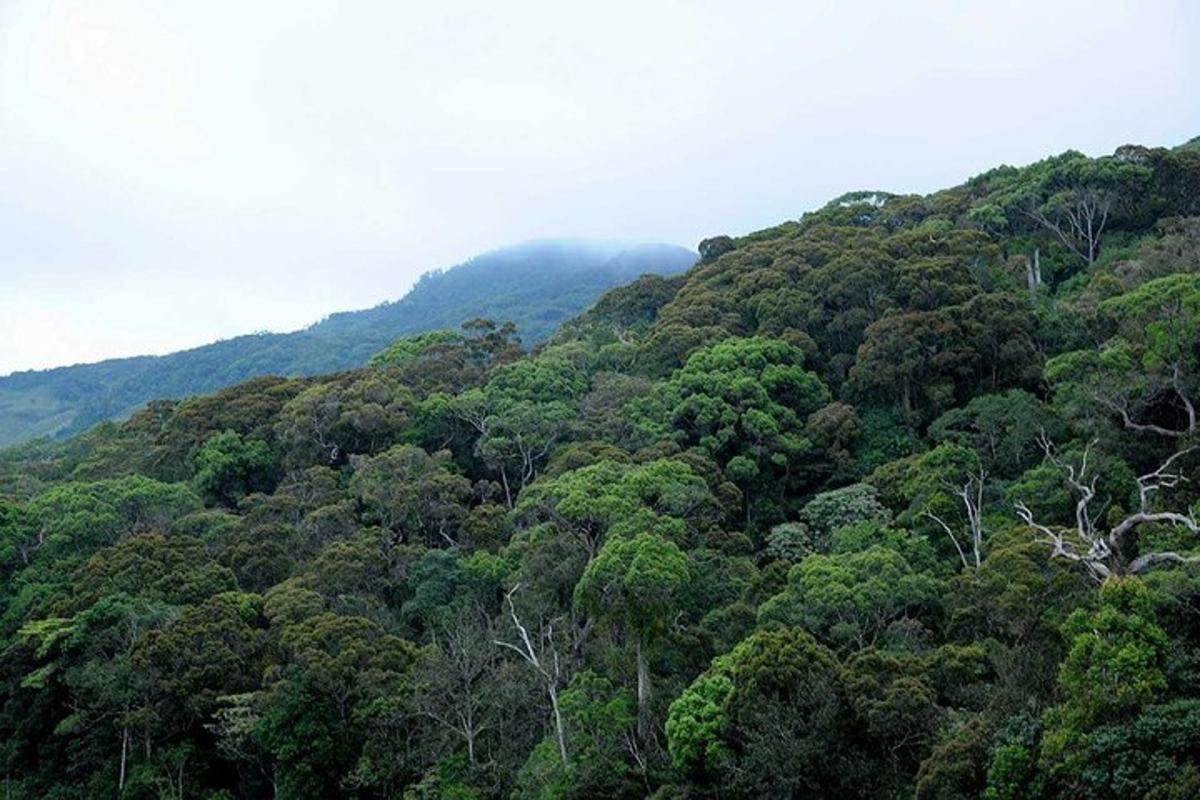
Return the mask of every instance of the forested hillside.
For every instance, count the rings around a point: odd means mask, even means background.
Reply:
[[[541,240],[493,251],[449,269],[427,272],[402,299],[365,310],[335,314],[299,332],[247,335],[160,357],[141,356],[0,377],[0,446],[41,436],[62,436],[80,431],[102,420],[124,418],[148,401],[207,393],[259,375],[305,376],[359,366],[397,336],[457,326],[466,320],[483,317],[513,321],[526,344],[541,342],[561,322],[587,308],[604,291],[645,273],[673,274],[694,264],[695,253],[673,245],[629,245],[581,240]]]
[[[1178,800],[1200,796],[1200,356],[1200,150],[1128,147],[1101,159],[1070,152],[1022,168],[1002,167],[926,197],[859,191],[768,231],[703,241],[700,263],[680,277],[644,277],[611,292],[529,354],[506,326],[486,322],[399,339],[362,367],[317,377],[255,379],[205,397],[152,403],[121,424],[103,423],[68,441],[31,443],[0,458],[0,722],[5,798],[733,798],[1136,798]]]

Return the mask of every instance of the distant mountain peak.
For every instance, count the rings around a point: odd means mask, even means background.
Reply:
[[[438,329],[457,329],[464,320],[481,317],[514,322],[526,346],[546,339],[560,323],[587,309],[603,292],[646,273],[673,274],[692,266],[697,256],[685,248],[663,243],[637,243],[564,237],[531,240],[486,252],[452,267],[426,272],[402,298],[367,309],[334,313],[300,331],[286,333],[257,332],[162,356],[138,356],[0,377],[0,446],[38,437],[70,434],[105,419],[124,417],[149,401],[210,392],[262,374],[309,375],[359,366],[398,337]]]

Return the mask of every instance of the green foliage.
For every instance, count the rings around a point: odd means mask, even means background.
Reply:
[[[798,522],[791,522],[777,525],[772,527],[766,538],[766,553],[770,558],[780,559],[797,563],[816,550],[817,544],[814,535],[806,524]]]
[[[513,797],[543,800],[596,797],[637,797],[639,787],[634,773],[635,769],[625,745],[635,726],[635,708],[632,694],[617,688],[605,677],[589,670],[575,676],[560,698],[560,705],[569,736],[570,762],[563,766],[555,742],[549,738],[538,745],[523,768]]]
[[[1131,719],[1145,706],[1162,697],[1167,688],[1165,661],[1169,639],[1156,620],[1156,597],[1140,582],[1133,579],[1112,579],[1101,588],[1098,608],[1093,613],[1078,608],[1063,624],[1063,635],[1069,639],[1069,649],[1060,667],[1058,680],[1064,694],[1064,703],[1047,711],[1042,756],[1059,782],[1071,783],[1085,767],[1087,748],[1092,731],[1106,723],[1120,723]]]
[[[1083,790],[1089,797],[1108,798],[1171,796],[1171,792],[1180,792],[1187,786],[1195,787],[1194,755],[1200,747],[1200,701],[1189,699],[1147,707],[1134,721],[1121,725],[1107,725],[1093,731],[1089,736],[1080,779]]]
[[[943,739],[934,746],[929,756],[921,765],[916,777],[914,796],[917,800],[966,800],[980,797],[985,789],[986,773],[991,732],[986,722],[979,717],[967,717],[949,727]]]
[[[681,545],[693,540],[722,516],[717,502],[703,479],[681,460],[659,459],[636,466],[605,460],[536,483],[523,493],[516,509],[516,517],[527,525],[544,522],[552,524],[555,529],[570,536],[581,545],[590,559],[609,534],[628,536],[645,531],[652,531]]]
[[[822,795],[841,796],[838,789],[854,778],[844,767],[854,756],[847,735],[844,676],[834,656],[803,632],[787,628],[756,633],[718,660],[672,706],[668,724],[668,744],[675,767],[703,786],[722,786],[722,793],[734,797],[792,796],[797,791],[818,787]]]
[[[890,624],[908,616],[929,619],[942,587],[940,582],[928,574],[916,571],[899,552],[877,545],[857,553],[810,556],[790,570],[786,589],[763,604],[759,613],[760,623],[778,623],[804,628],[825,641],[840,647],[862,647],[871,645],[878,641]]]
[[[316,465],[339,466],[345,463],[351,454],[372,454],[382,451],[402,438],[412,403],[410,392],[384,373],[369,372],[360,374],[349,373],[343,379],[313,386],[292,399],[281,411],[276,433],[283,449],[285,466],[292,469]]]
[[[760,338],[728,340],[694,353],[651,398],[635,402],[634,411],[646,443],[670,438],[685,446],[696,446],[722,465],[726,478],[741,487],[747,498],[747,517],[753,504],[779,501],[769,495],[759,498],[762,487],[802,485],[804,461],[815,450],[805,427],[805,418],[829,402],[829,391],[815,375],[803,369],[803,352],[781,341]]]
[[[986,788],[982,796],[985,800],[1023,800],[1042,796],[1041,784],[1036,771],[1036,755],[1030,752],[1029,748],[1020,744],[1008,744],[997,748],[994,753],[988,771]]]
[[[1101,589],[1099,610],[1090,614],[1081,609],[1073,613],[1064,624],[1063,633],[1071,642],[1070,649],[1062,665],[1059,681],[1080,724],[1087,728],[1110,714],[1119,717],[1148,702],[1166,688],[1166,676],[1163,670],[1167,636],[1157,624],[1154,597],[1139,581],[1115,580],[1107,583]]]
[[[267,443],[260,440],[245,440],[236,431],[228,430],[210,437],[190,457],[195,488],[209,501],[233,506],[249,492],[270,490],[277,467],[277,458]]]
[[[864,522],[874,522],[885,526],[891,522],[892,513],[877,500],[877,490],[868,484],[859,483],[818,494],[802,508],[799,515],[801,520],[813,533],[816,543],[815,549],[822,551],[827,550],[832,536],[837,529]]]
[[[689,578],[687,558],[674,544],[652,533],[640,533],[630,538],[618,537],[610,538],[587,568],[576,587],[575,604],[587,613],[612,618],[624,625],[639,641],[646,642],[662,630],[672,613],[672,599]]]
[[[423,280],[410,301],[328,321],[300,336],[342,341],[336,364],[268,336],[145,364],[178,364],[186,395],[193,356],[226,354],[206,367],[215,381],[259,367],[255,346],[275,341],[282,374],[372,364],[315,378],[258,378],[211,395],[156,403],[68,440],[38,442],[0,453],[0,745],[6,797],[386,798],[990,798],[1194,798],[1200,790],[1200,611],[1192,522],[1200,506],[1191,415],[1197,396],[1200,157],[1196,151],[1125,147],[1109,159],[1068,153],[1023,168],[1003,167],[928,196],[853,191],[798,220],[745,236],[706,239],[700,264],[677,278],[645,277],[608,294],[532,352],[521,351],[517,327],[458,316],[485,286],[493,312],[555,286],[565,308],[600,288],[583,269],[534,275],[514,256],[512,287],[478,279],[508,257]],[[0,381],[0,439],[11,386],[25,386],[63,426],[79,402],[103,414],[134,385],[75,383],[72,398],[54,400],[35,376]],[[1083,522],[1105,532],[1140,507],[1147,513],[1115,546],[1106,583],[1068,556],[1084,554],[1079,497],[1095,490]],[[1067,204],[1108,213],[1101,232],[1072,229]],[[979,538],[979,558],[959,557],[947,531]],[[663,263],[652,253],[613,265],[614,273]],[[1071,486],[1086,449],[1089,472]]]
[[[957,385],[974,371],[977,355],[970,347],[964,329],[944,312],[915,312],[885,317],[866,328],[865,338],[850,376],[858,391],[865,395],[882,393],[893,398],[905,418],[919,419],[918,408],[936,411],[952,406],[959,392]]]
[[[922,449],[923,443],[919,436],[891,410],[871,407],[861,413],[862,433],[854,451],[856,474],[864,475],[891,461],[911,455]]]
[[[547,240],[526,243],[484,254],[455,267],[425,273],[402,299],[359,311],[334,314],[296,333],[264,333],[242,336],[165,356],[125,358],[0,378],[0,446],[37,437],[70,435],[109,418],[120,419],[149,401],[211,392],[260,375],[313,375],[358,367],[399,337],[458,328],[464,321],[482,318],[510,321],[525,343],[534,344],[547,339],[558,324],[583,311],[607,290],[646,273],[672,274],[684,270],[695,261],[695,254],[678,246],[646,244],[626,247],[598,243]]]
[[[697,678],[679,698],[672,703],[666,727],[673,767],[686,774],[718,774],[726,768],[731,755],[729,748],[720,736],[727,722],[726,706],[734,691],[733,683],[721,664],[714,663],[713,669]]]
[[[467,515],[466,506],[471,490],[470,481],[452,472],[449,453],[444,451],[431,455],[416,446],[398,445],[378,455],[351,460],[355,471],[348,488],[369,511],[369,518],[396,533],[399,539],[422,541],[431,546],[455,545]]]
[[[961,408],[951,410],[941,416],[930,425],[929,436],[937,442],[951,442],[977,452],[985,468],[991,473],[1010,478],[1035,465],[1043,457],[1038,438],[1043,434],[1054,440],[1062,439],[1062,427],[1037,399],[1025,391],[1015,389],[1003,394],[977,397]]]

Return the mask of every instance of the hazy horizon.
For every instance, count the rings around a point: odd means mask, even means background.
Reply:
[[[706,235],[744,233],[795,217],[850,189],[930,192],[1002,163],[1022,164],[1071,148],[1098,156],[1126,143],[1176,145],[1200,133],[1200,110],[1190,81],[1200,70],[1200,7],[1184,2],[1016,3],[982,9],[937,2],[916,7],[867,2],[850,18],[831,3],[767,3],[741,9],[708,2],[621,3],[578,9],[559,4],[363,4],[347,10],[329,2],[158,4],[136,0],[9,0],[0,14],[0,374],[122,356],[169,352],[259,330],[293,330],[336,312],[400,298],[421,274],[518,241],[567,237],[672,243],[692,248]],[[1120,63],[1101,80],[1090,78],[1090,63]]]
[[[676,246],[691,250],[695,255],[695,248],[663,242],[637,242],[615,239],[604,239],[570,236],[542,237],[509,244],[476,253],[458,263],[431,268],[418,274],[404,290],[394,297],[383,297],[368,305],[349,308],[331,309],[294,327],[275,329],[264,328],[240,331],[203,340],[193,344],[159,352],[143,352],[116,354],[90,360],[68,362],[39,367],[21,368],[0,373],[1,378],[28,372],[39,372],[76,367],[86,364],[129,358],[163,356],[245,336],[293,333],[310,329],[340,314],[360,312],[395,303],[405,298],[425,275],[441,272],[467,265],[480,258],[496,253],[517,250],[543,244],[568,244],[583,248],[589,246],[611,247],[618,252],[628,247],[643,246]]]

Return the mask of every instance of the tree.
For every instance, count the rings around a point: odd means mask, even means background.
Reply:
[[[374,715],[386,713],[408,691],[408,675],[417,655],[413,644],[382,631],[378,624],[364,618],[322,612],[283,626],[279,633],[280,663],[260,695],[261,718],[255,726],[255,738],[271,755],[276,764],[275,778],[280,794],[298,798],[318,798],[336,795],[342,782],[349,779],[363,747],[365,733]]]
[[[1199,449],[1197,445],[1176,451],[1153,470],[1137,477],[1137,510],[1130,514],[1099,518],[1094,506],[1098,477],[1091,454],[1098,441],[1089,442],[1078,461],[1063,460],[1049,439],[1042,439],[1047,460],[1060,471],[1075,497],[1075,529],[1054,528],[1036,521],[1034,513],[1023,500],[1015,504],[1016,513],[1028,527],[1037,534],[1038,540],[1050,546],[1052,558],[1061,558],[1083,564],[1099,582],[1112,575],[1137,574],[1164,563],[1184,563],[1200,560],[1200,556],[1183,555],[1173,550],[1149,550],[1134,556],[1132,538],[1142,526],[1157,524],[1180,526],[1193,535],[1200,535],[1200,524],[1192,512],[1156,510],[1159,496],[1179,485],[1186,477],[1180,469],[1180,462]]]
[[[258,687],[266,650],[267,640],[260,596],[233,591],[216,594],[197,604],[185,607],[174,620],[149,632],[134,652],[134,665],[154,686],[157,697],[156,710],[162,716],[164,725],[185,733],[189,727],[207,722],[220,706],[220,698],[225,695],[252,691]]]
[[[892,506],[903,509],[898,520],[914,527],[928,519],[953,546],[953,552],[964,568],[977,568],[983,560],[985,530],[983,514],[988,475],[974,450],[955,444],[943,443],[925,453],[896,461],[877,470],[867,479],[878,488]]]
[[[909,615],[922,616],[922,612],[934,606],[942,588],[936,579],[913,568],[902,554],[883,546],[875,545],[863,551],[848,554],[812,555],[790,569],[786,588],[759,607],[759,624],[778,623],[802,628],[836,646],[861,648],[875,644],[890,624]]]
[[[712,668],[699,677],[671,704],[666,725],[669,750],[674,768],[686,774],[698,775],[718,775],[730,766],[731,748],[722,738],[728,719],[727,705],[734,692],[734,685],[729,674],[729,656],[714,662]]]
[[[77,611],[107,596],[120,594],[145,598],[177,606],[198,603],[216,594],[236,589],[236,582],[233,573],[206,556],[203,545],[199,540],[183,535],[167,536],[157,533],[144,533],[124,538],[115,545],[96,551],[74,574],[69,598],[62,603],[61,608]]]
[[[483,389],[470,390],[444,402],[445,412],[468,428],[475,437],[474,454],[498,474],[508,507],[512,509],[516,494],[534,479],[554,448],[571,434],[577,417],[576,404],[586,388],[586,381],[581,370],[569,361],[550,352],[535,359],[527,359],[497,368]]]
[[[644,530],[653,530],[681,544],[715,524],[721,518],[721,508],[704,479],[685,461],[678,459],[657,459],[643,464],[631,465],[609,460],[604,460],[539,481],[524,494],[516,510],[516,518],[526,526],[547,522],[573,537],[583,549],[589,562],[595,557],[605,538],[612,533],[631,534]]]
[[[834,655],[803,631],[787,628],[757,631],[726,655],[720,657],[672,704],[667,723],[668,745],[675,767],[689,778],[690,785],[717,796],[734,798],[814,796],[819,797],[870,796],[870,779],[857,770],[852,714],[846,703],[844,672]]]
[[[1118,329],[1135,348],[1131,353],[1144,373],[1133,385],[1142,392],[1133,411],[1147,408],[1153,412],[1155,405],[1169,399],[1173,403],[1176,420],[1169,426],[1134,421],[1128,402],[1118,395],[1107,403],[1120,415],[1125,427],[1138,431],[1148,431],[1178,439],[1196,431],[1197,421],[1193,398],[1200,375],[1200,275],[1174,275],[1149,282],[1130,293],[1105,301],[1101,306],[1102,311],[1117,321]]]
[[[1124,723],[1134,718],[1143,707],[1162,696],[1167,687],[1165,667],[1168,637],[1157,622],[1154,596],[1137,578],[1119,578],[1108,581],[1101,587],[1099,607],[1094,611],[1076,609],[1063,626],[1063,633],[1069,642],[1069,650],[1060,668],[1058,680],[1065,697],[1063,703],[1045,713],[1046,730],[1042,744],[1042,756],[1059,779],[1069,781],[1083,769],[1088,735],[1099,726]]]
[[[672,377],[657,388],[653,397],[634,402],[631,407],[646,442],[672,438],[682,445],[698,447],[722,465],[727,478],[739,486],[746,497],[746,518],[751,519],[754,498],[761,489],[803,486],[805,459],[815,447],[806,434],[805,419],[829,403],[829,391],[817,377],[803,368],[804,354],[797,348],[777,340],[752,338],[727,340],[694,353]]]
[[[1200,370],[1200,275],[1173,275],[1148,282],[1133,291],[1102,302],[1099,309],[1117,334],[1099,348],[1068,351],[1046,362],[1045,379],[1055,387],[1055,403],[1074,416],[1086,420],[1099,414],[1115,417],[1124,428],[1134,433],[1152,433],[1165,439],[1181,440],[1196,431],[1196,400]]]
[[[502,695],[497,686],[498,654],[493,644],[494,634],[489,621],[474,608],[464,608],[449,623],[438,630],[433,643],[425,649],[414,668],[413,680],[415,684],[413,706],[418,713],[431,720],[466,747],[469,766],[476,767],[481,738],[490,732],[503,735],[497,728],[500,722],[498,708]]]
[[[735,244],[732,238],[726,235],[722,235],[708,238],[700,242],[698,249],[702,261],[709,262],[716,260],[719,256],[735,248]]]
[[[594,616],[608,619],[624,627],[634,641],[637,681],[638,737],[644,742],[649,734],[651,679],[646,651],[671,616],[674,596],[690,578],[687,557],[672,543],[655,534],[641,533],[629,538],[610,538],[587,568],[575,589],[575,603],[581,609]]]
[[[1053,235],[1062,245],[1091,266],[1096,260],[1101,238],[1112,218],[1144,184],[1150,172],[1139,165],[1115,158],[1090,159],[1074,158],[1050,166],[1040,172],[1031,191],[1022,197],[1023,213]]]
[[[209,501],[233,506],[248,493],[259,491],[270,491],[277,468],[277,459],[267,442],[255,439],[245,440],[236,431],[228,430],[210,437],[189,456],[193,472],[193,481],[197,491]]]
[[[633,733],[636,715],[632,693],[614,687],[608,679],[594,672],[587,671],[577,674],[562,694],[563,717],[570,732],[572,758],[569,763],[560,761],[555,753],[556,747],[547,740],[535,747],[522,771],[514,798],[633,797],[648,790],[648,783],[635,784],[633,778],[635,768],[645,773],[645,764]]]
[[[347,373],[332,380],[314,385],[290,400],[281,411],[274,430],[283,451],[285,466],[294,469],[317,465],[342,466],[354,454],[376,454],[399,440],[408,421],[413,399],[411,393],[386,374],[372,370],[364,373]]]
[[[970,557],[956,534],[953,527],[933,510],[926,509],[922,513],[937,524],[946,534],[955,547],[964,568],[978,568],[982,565],[984,529],[983,516],[984,491],[987,474],[982,469],[976,473],[968,473],[963,484],[949,484],[947,488],[962,504],[967,526],[965,540],[969,545]]]
[[[816,551],[827,551],[834,531],[842,527],[863,522],[876,522],[886,526],[892,521],[891,511],[879,502],[877,489],[869,484],[859,483],[816,494],[799,512],[800,521],[812,532]]]
[[[943,669],[938,663],[940,652],[918,653],[887,649],[882,650],[868,649],[851,656],[846,665],[847,698],[856,715],[862,730],[873,744],[881,745],[882,752],[875,757],[894,775],[912,775],[931,746],[937,730],[947,715],[945,706],[950,704],[945,692],[939,692],[943,672],[965,672],[958,680],[974,678],[970,669]],[[982,649],[974,659],[967,655],[965,661],[983,661]],[[952,653],[947,660],[956,661],[964,653]]]
[[[953,405],[959,383],[974,372],[977,355],[971,347],[961,326],[942,311],[901,313],[885,317],[867,327],[850,379],[862,394],[884,393],[894,398],[901,413],[911,419],[925,418]]]
[[[1007,387],[1039,388],[1044,357],[1039,348],[1038,336],[1039,320],[1036,314],[1031,313],[1027,299],[1007,292],[977,293],[961,305],[948,309],[966,336],[968,349],[974,354],[975,390],[999,391]]]
[[[125,787],[138,738],[142,739],[148,759],[156,742],[152,737],[156,723],[151,682],[135,662],[135,654],[145,637],[168,620],[169,609],[160,603],[137,600],[124,595],[114,595],[100,600],[71,619],[51,618],[24,625],[19,634],[36,642],[39,659],[47,659],[39,669],[23,677],[21,684],[30,689],[45,689],[53,685],[67,694],[66,703],[56,703],[50,712],[63,715],[55,720],[55,730],[61,735],[76,735],[91,748],[107,755],[101,763],[105,776],[89,776],[86,764],[71,770],[73,778],[83,785],[91,784],[97,789],[109,780],[119,791]]]
[[[936,419],[929,427],[929,436],[936,441],[953,443],[978,453],[984,470],[1002,477],[1012,477],[1035,464],[1043,456],[1038,437],[1044,432],[1052,436],[1061,431],[1063,426],[1048,408],[1035,397],[1019,388],[1000,394],[992,394],[976,397],[962,407],[950,410]]]
[[[967,800],[980,797],[985,787],[988,751],[993,732],[985,720],[978,716],[970,716],[953,725],[933,748],[929,756],[921,765],[917,774],[913,800]]]
[[[1181,699],[1146,707],[1132,722],[1100,726],[1090,732],[1078,780],[1081,789],[1090,797],[1112,800],[1128,797],[1168,798],[1193,796],[1200,785],[1200,777],[1194,763],[1194,755],[1200,747],[1200,700]]]
[[[773,558],[797,563],[817,550],[816,538],[808,526],[800,522],[790,522],[773,526],[766,537],[766,554]]]
[[[488,372],[494,367],[517,360],[522,353],[515,326],[510,322],[499,325],[486,318],[464,321],[461,333],[448,330],[436,330],[398,339],[370,359],[370,366],[395,372],[403,384],[411,388],[423,397],[435,392],[459,393],[484,383]]]
[[[560,619],[542,623],[535,639],[521,622],[512,597],[521,588],[518,583],[504,595],[508,614],[518,635],[517,643],[494,639],[495,644],[517,653],[538,674],[550,702],[554,721],[555,739],[562,766],[566,768],[569,762],[564,721],[559,699],[559,689],[564,680],[564,669],[561,656],[555,640],[555,626],[563,627]]]
[[[31,501],[26,508],[30,524],[25,526],[29,537],[17,547],[25,564],[31,562],[36,555],[46,559],[82,559],[99,547],[113,543],[120,536],[134,532],[160,531],[169,528],[174,521],[202,508],[202,503],[190,488],[182,484],[167,484],[138,475],[123,478],[92,482],[66,482],[50,488]]]
[[[430,546],[456,546],[460,529],[467,516],[471,492],[470,481],[452,471],[451,453],[443,451],[431,455],[413,445],[397,445],[378,455],[353,459],[351,463],[354,471],[349,488],[366,507],[370,518],[396,534],[398,541],[420,540]]]

